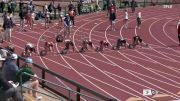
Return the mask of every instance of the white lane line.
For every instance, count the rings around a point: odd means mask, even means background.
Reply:
[[[74,59],[70,57],[67,56],[63,56],[69,59],[77,62],[87,66],[91,67],[93,66],[86,63],[83,63],[83,60],[82,62],[77,60],[78,59]]]
[[[167,46],[165,44],[162,43],[152,35],[152,33],[150,29],[151,29],[153,24],[154,24],[162,19],[157,20],[154,22],[149,26],[149,32],[150,34],[157,42],[161,43],[162,45]],[[171,80],[171,79],[167,78],[169,80],[175,83],[180,84],[180,83],[177,82],[173,80]],[[165,67],[168,68],[167,66],[161,63],[157,62],[158,63]],[[156,51],[157,53],[160,53],[154,49],[152,50]],[[171,69],[172,71],[177,72],[178,72],[172,69]],[[174,59],[171,59],[175,61]],[[163,18],[162,18],[163,19]],[[165,56],[165,55],[164,56]],[[166,56],[167,57],[167,56]],[[170,69],[170,68],[169,68]]]
[[[158,86],[153,84],[150,82],[148,83],[151,84],[155,86],[160,89],[162,89],[162,90],[171,94],[177,97],[178,99],[178,96],[162,88]],[[122,30],[124,26],[122,26],[120,31],[120,35],[122,38],[122,33],[121,35],[122,31]],[[137,65],[139,65],[145,69],[148,69],[146,67],[142,66],[142,65],[137,63]],[[136,62],[132,60],[125,56],[125,57],[134,62]],[[158,73],[153,72],[156,74]],[[120,51],[119,53],[121,54]],[[150,72],[151,72],[151,71],[150,70]],[[145,79],[145,81],[146,81],[146,80]],[[148,81],[147,80],[147,82],[148,82]]]
[[[151,59],[141,58],[137,56],[128,54],[129,53],[121,53],[124,55],[136,58],[141,60],[146,61],[153,63],[157,63],[155,61]]]
[[[95,60],[101,62],[112,66],[116,66],[116,65],[106,62],[103,60],[98,59],[88,55],[82,54],[87,57]]]
[[[104,54],[105,56],[110,57],[116,59],[120,61],[123,61],[130,64],[134,64],[134,63],[127,61],[123,59],[119,58],[106,54]]]
[[[174,78],[180,79],[180,77],[178,77],[168,73],[160,71],[155,69],[149,68],[150,70],[164,74],[170,76]]]
[[[125,80],[138,85],[145,87],[145,89],[153,89],[153,88],[149,88],[149,87],[144,85],[131,80],[127,79],[123,77],[107,71],[104,71],[107,73],[118,78]],[[146,76],[147,78],[152,79],[159,82],[165,83],[169,85],[168,83],[157,79],[152,77]],[[171,86],[178,88],[180,88],[179,86],[170,85]],[[134,72],[134,71],[127,69],[128,71],[133,72]],[[138,73],[142,75],[144,74]],[[137,73],[136,71],[135,73]],[[156,89],[154,89],[154,90],[155,90]]]
[[[166,58],[162,58],[162,57],[150,54],[149,53],[141,52],[143,54],[151,56],[157,58],[162,59],[167,61],[180,63],[180,62],[176,60],[174,61],[175,60],[170,60]],[[164,52],[164,54],[169,54],[165,52]],[[158,52],[161,53],[163,52]]]
[[[87,77],[97,81],[111,87],[120,91],[122,91],[129,94],[133,95],[135,95],[127,91],[117,87],[109,84],[110,83],[104,82],[101,80],[97,79],[94,77],[84,73],[80,73],[83,75]],[[134,96],[137,97],[139,96]],[[145,100],[145,99],[144,98],[144,100]]]
[[[66,65],[61,64],[53,60],[48,58],[49,58],[43,57],[45,59],[55,63],[59,65],[60,65],[67,68],[70,69],[68,66],[65,66]],[[87,66],[92,67],[92,66],[89,65],[74,59],[73,59],[69,57],[66,57],[70,59],[75,61],[84,64],[84,65],[87,65]],[[26,34],[22,34],[23,35],[33,38],[33,39],[39,39],[35,37],[33,37],[29,35],[26,35]],[[17,38],[19,40],[23,41],[24,42],[27,43],[27,41],[21,39],[16,37],[15,38]],[[40,48],[43,48],[43,47],[40,47]],[[59,55],[56,55],[59,56]],[[21,34],[21,33],[20,33]],[[13,36],[14,37],[14,36]]]
[[[121,83],[117,80],[106,74],[102,71],[100,69],[100,71],[109,77],[113,80],[123,85],[132,90],[141,95],[143,94],[139,92],[138,92],[130,87],[126,85],[125,85],[122,83]],[[110,60],[101,53],[100,53],[103,57],[109,61],[110,63],[115,64],[115,63]],[[93,28],[92,29],[90,33],[89,38],[92,38],[91,37],[91,35],[92,31],[96,26]],[[147,97],[146,96],[147,99],[152,100],[151,98]],[[90,39],[90,40],[91,40],[92,39]],[[93,44],[93,46],[94,46],[94,45]],[[116,63],[116,65],[117,65],[117,64]],[[97,67],[97,69],[98,69],[98,68]]]
[[[180,56],[179,56],[176,54],[177,55],[165,52],[159,51],[160,52],[164,54],[165,54],[175,57],[180,58]]]
[[[176,88],[180,88],[180,87],[167,82],[154,78],[155,77],[145,75],[135,71],[128,69],[126,69],[126,70],[131,72],[142,76],[150,79],[155,80],[162,83]],[[174,94],[173,93],[173,95],[174,95]]]

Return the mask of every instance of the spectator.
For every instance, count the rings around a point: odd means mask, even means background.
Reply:
[[[0,71],[2,69],[2,66],[3,66],[4,62],[6,60],[6,57],[7,55],[6,55],[6,52],[4,52],[4,49],[0,49]],[[6,55],[6,56],[5,55]]]
[[[4,36],[4,40],[9,41],[7,42],[11,42],[11,35],[13,26],[13,22],[11,18],[8,16],[7,17],[7,18],[4,23],[5,31]]]
[[[124,5],[125,7],[129,7],[129,0],[123,0]]]
[[[44,9],[44,10],[48,10],[48,6],[45,2]]]
[[[7,12],[5,11],[2,16],[3,20],[3,28],[5,31],[5,21],[7,20],[8,16]]]
[[[135,7],[137,7],[137,2],[134,0],[131,1],[131,5],[132,13],[136,12],[135,11]]]
[[[25,31],[24,28],[24,22],[25,16],[26,14],[24,13],[26,13],[24,7],[23,9],[23,6],[19,12],[20,22],[20,30],[18,31]]]
[[[74,9],[75,8],[73,4],[72,5],[72,0],[68,6],[68,11],[70,11]]]
[[[2,1],[1,2],[1,12],[3,13],[4,12],[5,4],[5,0],[4,0]]]
[[[79,1],[77,6],[78,12],[79,16],[81,13],[82,3],[80,2]]]
[[[51,14],[53,10],[53,8],[54,8],[52,3],[51,2],[48,6],[48,9]]]
[[[11,5],[11,4],[8,3],[7,6],[8,4],[8,13],[11,15],[13,13],[13,9]]]
[[[21,11],[23,8],[23,4],[22,0],[20,0],[19,5],[19,10]]]
[[[16,80],[15,81],[20,83],[20,76],[23,75],[22,78],[22,85],[29,88],[36,90],[38,90],[39,84],[39,82],[36,77],[38,76],[33,72],[31,68],[32,68],[32,66],[33,60],[30,58],[26,58],[25,61],[25,63],[17,73],[16,76]],[[41,99],[42,97],[41,96],[37,96],[37,92],[36,91],[32,91],[33,97],[37,99]],[[32,76],[32,77],[28,75],[22,74],[23,73],[27,73],[34,76]],[[29,90],[28,92],[30,92]]]
[[[13,16],[15,11],[16,5],[16,0],[12,0],[10,5],[11,5]]]
[[[12,98],[13,100],[14,101],[23,101],[23,99],[21,95],[16,88],[18,85],[19,84],[13,84],[13,85],[5,79],[0,76],[0,83],[2,87],[2,89],[4,92],[5,97],[5,101],[9,101],[8,98]]]
[[[3,66],[2,73],[3,78],[4,78],[8,81],[14,81],[15,79],[16,74],[18,70],[18,66],[16,64],[16,59],[18,58],[17,54],[13,54],[8,58],[6,59]]]
[[[62,15],[61,14],[62,8],[60,4],[60,2],[57,7],[59,17],[59,21],[60,19],[62,24]]]

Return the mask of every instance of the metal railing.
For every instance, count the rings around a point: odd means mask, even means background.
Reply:
[[[21,94],[23,97],[23,88],[24,88],[35,91],[46,96],[53,98],[53,99],[62,100],[62,97],[55,97],[47,94],[34,89],[24,86],[23,87],[22,80],[23,77],[22,76],[26,75],[37,79],[41,81],[46,82],[57,87],[59,87],[63,89],[67,90],[69,95],[68,96],[69,99],[67,100],[71,101],[71,93],[75,93],[80,95],[80,96],[88,98],[94,101],[100,101],[100,100],[90,96],[77,92],[71,89],[57,84],[44,79],[38,78],[40,77],[35,77],[35,76],[25,72],[24,71],[21,75],[20,73],[20,80]]]
[[[68,79],[64,77],[59,74],[58,74],[51,70],[47,69],[46,68],[35,63],[33,63],[33,67],[37,68],[36,69],[36,72],[38,72],[39,76],[41,79],[40,83],[42,86],[42,88],[46,88],[55,93],[70,101],[80,101],[80,100],[82,96],[87,98],[90,99],[95,99],[91,101],[117,101],[116,99],[112,98],[110,98],[102,94],[96,92],[72,80]],[[72,89],[69,89],[65,87],[61,86],[49,81],[48,79],[47,81],[48,76],[55,77],[56,77],[64,82],[65,82],[71,85],[72,88],[76,87],[76,90]],[[25,58],[19,56],[17,60],[17,63],[18,67],[21,67],[22,63],[23,65],[24,63]],[[65,93],[60,91],[60,87],[62,91],[62,89],[64,89],[69,92],[71,92],[67,94]],[[59,87],[58,90],[56,87],[55,90],[52,86],[52,85],[55,85]],[[85,92],[86,94],[81,93],[81,91]],[[50,83],[51,85],[50,87],[50,85],[47,84]],[[70,94],[73,93],[73,95]],[[74,95],[75,93],[75,97]],[[40,70],[37,70],[38,69]]]

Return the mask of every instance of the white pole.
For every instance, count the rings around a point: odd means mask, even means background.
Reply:
[[[98,5],[99,5],[98,2],[98,0],[96,0],[97,4]]]

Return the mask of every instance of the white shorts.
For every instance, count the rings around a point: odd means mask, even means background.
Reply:
[[[31,82],[33,81],[28,81],[22,84],[23,87],[31,88]]]
[[[115,20],[113,20],[112,23],[115,24]]]

